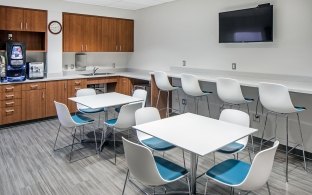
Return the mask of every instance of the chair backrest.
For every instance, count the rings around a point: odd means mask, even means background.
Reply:
[[[270,176],[272,169],[275,155],[277,148],[279,144],[279,141],[275,141],[273,146],[272,147],[262,151],[257,154],[253,160],[251,167],[245,179],[242,183],[237,186],[237,188],[244,190],[249,191],[255,190],[261,188],[268,180]]]
[[[147,91],[142,89],[136,89],[133,93],[133,95],[132,96],[136,98],[143,99],[142,108],[145,107],[147,95]]]
[[[245,100],[241,90],[241,87],[238,81],[234,79],[228,78],[217,78],[216,87],[217,85],[217,93],[219,98],[223,101],[227,103],[234,104],[241,104],[245,102]]]
[[[219,119],[220,120],[232,123],[246,127],[249,127],[250,125],[250,118],[248,114],[244,112],[239,110],[230,109],[226,109],[221,112]],[[246,146],[248,142],[248,136],[245,137],[241,139],[236,141],[237,142]]]
[[[162,119],[161,118],[158,109],[157,109],[153,107],[147,107],[139,109],[135,112],[135,117],[136,125],[138,125],[154,121]],[[136,131],[139,141],[141,141],[153,137],[149,135],[139,131]]]
[[[89,88],[83,88],[85,89],[81,89],[77,90],[76,94],[76,98],[77,97],[92,95],[96,95],[96,93],[95,89]],[[88,107],[85,106],[77,103],[76,106],[77,104],[77,109],[79,110],[83,109],[87,109]]]
[[[149,149],[144,146],[134,143],[124,138],[123,139],[123,145],[125,154],[125,158],[130,172],[132,176],[133,176],[139,181],[145,185],[150,186],[157,186],[166,184],[167,182],[162,179],[159,173],[152,153]]]
[[[171,90],[172,86],[170,82],[169,81],[168,77],[166,73],[162,71],[155,71],[154,74],[156,84],[159,89],[164,91]]]
[[[182,74],[181,77],[181,82],[183,91],[188,95],[193,96],[199,96],[203,95],[203,92],[200,87],[198,79],[194,75],[188,74]]]
[[[261,82],[260,84],[259,82],[259,94],[260,100],[263,106],[267,109],[274,112],[281,113],[291,113],[296,111],[291,100],[288,89],[286,86],[278,84]]]
[[[58,118],[59,121],[63,127],[68,127],[68,128],[76,126],[76,124],[73,120],[67,107],[65,104],[54,101],[54,103],[55,105]]]
[[[114,126],[115,128],[120,129],[126,129],[130,128],[135,125],[135,113],[138,109],[142,108],[142,102],[137,102],[139,103],[132,103],[124,105],[121,108],[115,125]]]

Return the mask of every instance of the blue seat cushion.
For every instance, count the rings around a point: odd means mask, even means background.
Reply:
[[[115,107],[115,110],[118,114],[120,112],[121,108],[122,107],[117,107],[116,109]]]
[[[172,162],[160,157],[156,156],[154,156],[155,162],[156,162],[156,166],[162,178],[168,181],[171,181],[179,178],[182,176],[183,176],[189,172],[184,168]]]
[[[230,185],[237,185],[241,183],[246,177],[250,169],[251,165],[242,161],[241,161],[234,159],[229,159],[218,164],[213,167],[206,172],[206,176],[207,176],[213,179],[224,183]]]
[[[218,152],[229,154],[234,153],[238,151],[244,147],[244,145],[236,142],[233,142],[225,146],[218,150]]]
[[[72,118],[77,124],[81,125],[93,122],[94,120],[88,117],[82,115],[76,114],[72,116]]]
[[[295,106],[295,107],[299,113],[300,112],[306,110],[306,108],[301,106]]]
[[[153,138],[150,138],[143,140],[142,141],[143,144],[155,150],[162,151],[168,150],[174,148],[175,146],[161,139],[155,137],[151,137]]]
[[[110,126],[114,126],[116,124],[117,120],[117,118],[113,119],[110,119],[105,121],[105,125],[106,124]]]
[[[104,111],[104,109],[103,108],[95,109],[89,108],[85,108],[87,109],[79,109],[80,112],[85,113],[96,113]]]

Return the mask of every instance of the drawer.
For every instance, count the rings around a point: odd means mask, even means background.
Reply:
[[[8,93],[1,93],[0,96],[0,101],[3,100],[8,100],[21,99],[21,92],[12,92]]]
[[[2,85],[1,88],[0,92],[5,93],[12,92],[16,92],[21,91],[21,84],[15,84],[13,85]]]
[[[0,108],[8,108],[17,106],[21,106],[21,99],[15,99],[11,100],[4,100],[0,102]]]
[[[0,113],[1,117],[0,116],[1,120],[1,124],[4,125],[2,124],[7,124],[11,123],[20,122],[21,120],[21,106],[13,106],[15,107],[1,109]]]
[[[33,83],[23,84],[22,86],[22,90],[25,91],[34,90],[45,89],[45,82],[35,82],[37,83]]]
[[[84,80],[68,80],[68,85],[75,86],[83,86],[84,84]]]
[[[117,83],[117,78],[115,77],[106,77],[108,78],[99,79],[99,84],[106,83]]]

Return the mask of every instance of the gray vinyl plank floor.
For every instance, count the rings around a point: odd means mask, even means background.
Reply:
[[[106,145],[103,151],[99,155],[95,155],[94,144],[78,144],[74,146],[75,151],[73,156],[74,162],[69,163],[68,160],[69,147],[55,151],[52,150],[57,130],[59,124],[57,118],[41,121],[1,128],[0,133],[0,195],[41,195],[45,194],[58,195],[83,195],[90,194],[95,195],[99,194],[110,195],[121,194],[126,173],[127,167],[122,150],[122,144],[117,145],[119,152],[116,166],[112,163],[113,159],[113,150],[111,144]],[[297,157],[290,157],[289,176],[289,181],[287,185],[285,182],[285,155],[282,151],[278,151],[276,156],[272,173],[269,180],[272,194],[304,195],[312,194],[312,174],[306,172],[303,168],[302,160]],[[208,194],[230,194],[230,189],[210,181],[208,185]],[[205,172],[207,169],[213,165],[213,155],[208,155],[199,159],[198,174]],[[166,152],[165,157],[183,166],[181,149],[177,148],[170,151]],[[71,130],[62,130],[58,140],[57,146],[61,147],[72,142]],[[171,190],[187,190],[186,182],[182,180],[166,186],[168,193]],[[142,194],[142,192],[129,181],[126,190],[126,194],[131,195]],[[205,176],[198,179],[197,187],[199,192],[203,193],[206,180]],[[216,154],[216,161],[218,162],[233,157],[228,155]],[[250,194],[268,194],[266,186]],[[247,150],[240,154],[240,159],[249,161]],[[133,179],[134,182],[144,190],[151,193],[152,190],[143,186]],[[186,164],[189,168],[189,154],[186,152]],[[87,127],[86,132],[91,130],[91,127]],[[157,192],[162,192],[162,189],[157,189]],[[162,155],[162,153],[156,153],[156,155]],[[135,140],[135,135],[131,139]],[[307,165],[311,166],[310,161]]]

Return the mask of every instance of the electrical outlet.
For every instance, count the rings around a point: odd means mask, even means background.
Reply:
[[[116,63],[113,63],[112,66],[114,68],[116,68]]]
[[[186,60],[183,60],[182,62],[182,66],[186,66]]]
[[[187,100],[186,99],[182,99],[182,105],[186,105],[187,104]]]
[[[260,123],[260,115],[256,114],[254,114],[253,117],[253,121],[259,123]]]
[[[236,66],[237,68],[236,64],[237,63],[232,63],[232,70],[236,70]]]

